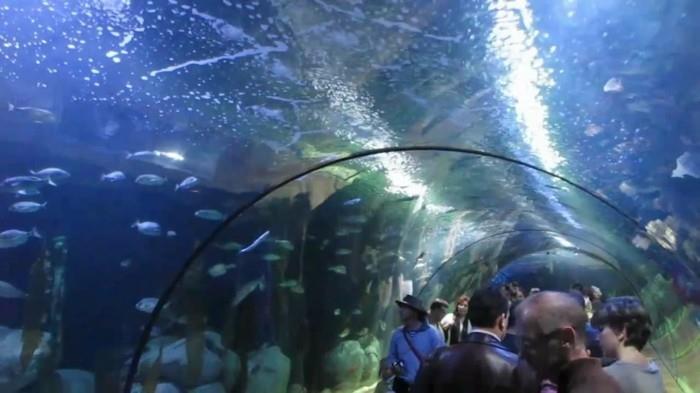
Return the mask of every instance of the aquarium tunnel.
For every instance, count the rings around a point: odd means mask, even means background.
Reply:
[[[575,283],[596,287],[606,296],[637,295],[653,317],[653,334],[645,353],[660,364],[667,392],[700,392],[700,86],[698,45],[700,2],[689,0],[8,0],[0,2],[0,393],[304,393],[381,392],[378,370],[393,330],[401,324],[394,301],[412,293],[427,305],[437,297],[451,302],[480,288],[517,282],[523,289],[567,290]]]

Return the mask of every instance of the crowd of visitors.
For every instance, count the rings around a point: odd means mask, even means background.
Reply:
[[[651,318],[637,297],[614,297],[606,300],[600,288],[574,283],[568,291],[543,291],[533,287],[526,293],[517,282],[511,282],[499,288],[489,287],[477,290],[471,296],[461,295],[455,300],[453,311],[449,314],[450,304],[444,299],[435,299],[426,311],[420,299],[410,295],[397,302],[403,325],[392,335],[388,357],[383,361],[382,374],[389,391],[400,393],[497,392],[546,393],[600,393],[665,392],[659,367],[642,352],[651,336],[652,328]]]

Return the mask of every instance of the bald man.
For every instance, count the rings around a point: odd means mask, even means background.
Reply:
[[[604,372],[599,360],[589,357],[586,350],[586,324],[588,319],[585,310],[574,297],[567,293],[553,292],[541,292],[527,298],[517,307],[517,318],[522,340],[521,355],[533,368],[542,384],[540,391],[555,391],[559,393],[623,393],[616,382]]]

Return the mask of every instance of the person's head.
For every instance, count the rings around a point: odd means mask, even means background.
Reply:
[[[579,300],[570,294],[561,292],[544,291],[533,295],[524,300],[517,308],[516,315],[518,322],[518,331],[522,343],[521,356],[533,367],[540,377],[554,377],[567,364],[572,360],[586,356],[585,348],[587,316]]]
[[[455,314],[456,314],[461,317],[465,317],[467,315],[469,307],[470,300],[469,296],[465,295],[462,295],[457,298],[455,308]]]
[[[402,300],[397,300],[396,302],[399,308],[399,313],[402,323],[406,324],[412,321],[424,321],[428,313],[423,307],[422,303],[419,299],[414,296],[410,295],[406,295]]]
[[[584,294],[584,288],[582,284],[577,282],[573,284],[572,283],[570,290],[572,291],[576,291],[582,294]]]
[[[534,287],[530,289],[528,296],[531,296],[535,294],[540,292],[541,291],[540,288]]]
[[[638,298],[629,296],[610,298],[595,315],[592,323],[601,330],[600,341],[605,357],[618,358],[620,350],[626,347],[632,347],[639,351],[643,349],[648,341],[651,334],[652,322],[649,314],[643,306]]]
[[[436,323],[442,320],[446,316],[449,305],[447,301],[437,298],[430,304],[430,312],[429,316],[432,322]]]
[[[601,301],[602,297],[602,292],[598,287],[594,286],[591,286],[587,288],[588,290],[587,295],[592,302]]]
[[[505,336],[508,325],[508,318],[510,305],[508,299],[497,289],[487,287],[476,291],[470,299],[468,312],[467,316],[473,328],[489,329],[501,337]]]

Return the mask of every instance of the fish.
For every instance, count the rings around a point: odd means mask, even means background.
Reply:
[[[42,203],[33,202],[29,201],[23,201],[21,202],[17,202],[10,206],[9,210],[13,212],[22,213],[32,213],[46,207],[47,203],[46,202]]]
[[[591,137],[595,136],[599,134],[603,131],[602,127],[596,124],[587,124],[585,131],[584,132],[587,136]]]
[[[18,289],[10,283],[4,281],[0,281],[0,298],[5,298],[9,299],[14,298],[23,298],[27,296],[26,293]]]
[[[127,153],[126,159],[145,158],[151,158],[156,157],[158,156],[156,152],[154,151],[140,151],[132,153]]]
[[[367,285],[365,290],[366,294],[369,294],[373,285],[373,282],[375,281],[370,281]]]
[[[31,170],[30,173],[31,175],[36,176],[42,179],[50,180],[55,183],[55,180],[64,180],[70,177],[70,173],[60,168],[50,167],[49,168],[45,168],[38,171]]]
[[[304,294],[305,292],[304,288],[300,284],[296,286],[290,288],[290,291],[295,294]]]
[[[51,124],[57,122],[57,116],[52,112],[48,110],[40,108],[26,106],[22,107],[18,107],[8,102],[8,112],[20,112],[26,115],[33,123],[40,124]]]
[[[367,218],[365,216],[359,215],[355,215],[351,216],[343,217],[342,221],[349,224],[363,224],[367,222]]]
[[[358,234],[362,232],[362,228],[350,227],[352,228],[347,228],[347,232],[351,234]]]
[[[379,324],[381,330],[384,331],[386,330],[386,323],[384,321],[380,321]]]
[[[344,202],[343,205],[344,206],[353,206],[358,204],[362,202],[362,198],[355,198]]]
[[[222,221],[224,220],[226,216],[221,212],[217,210],[213,209],[202,209],[195,212],[194,215],[199,218],[212,221]]]
[[[352,251],[348,249],[342,248],[340,248],[334,253],[339,256],[344,256],[352,254]]]
[[[22,245],[28,241],[30,237],[41,238],[41,236],[35,227],[30,231],[25,231],[14,229],[7,230],[0,233],[0,248],[9,248],[16,247]]]
[[[277,240],[276,243],[279,247],[288,251],[293,251],[295,247],[294,246],[290,241],[286,240]]]
[[[164,184],[168,180],[165,178],[157,175],[151,174],[144,174],[139,176],[135,179],[135,183],[142,185],[149,186],[159,186]]]
[[[195,186],[199,184],[199,179],[193,176],[191,176],[186,178],[181,182],[175,186],[175,191],[182,190],[188,190],[194,188]]]
[[[171,160],[176,161],[182,161],[186,158],[179,153],[175,152],[167,152],[154,150],[152,151],[140,151],[133,153],[127,153],[126,159],[151,159],[161,157],[165,157]]]
[[[128,259],[125,259],[120,262],[120,266],[123,268],[127,268],[131,265],[132,261],[130,258],[126,258]]]
[[[291,288],[299,285],[299,282],[296,280],[288,280],[281,282],[278,286],[282,288]]]
[[[349,328],[346,328],[338,335],[340,338],[344,338],[348,336],[350,332]]]
[[[364,328],[358,332],[357,335],[360,336],[365,336],[369,334],[369,330],[366,328]]]
[[[343,275],[347,274],[347,270],[346,266],[342,265],[337,265],[335,266],[329,267],[328,270],[335,273]]]
[[[279,255],[271,253],[270,253],[263,255],[262,259],[268,262],[274,262],[278,261],[282,259]]]
[[[233,269],[237,266],[234,264],[228,264],[221,263],[214,265],[208,269],[208,274],[212,277],[219,277],[224,275],[231,269]]]
[[[219,249],[226,251],[233,251],[240,250],[242,247],[239,243],[231,241],[230,242],[222,243],[216,243],[214,246]]]
[[[610,78],[605,84],[603,88],[603,91],[607,93],[620,93],[624,91],[624,87],[621,78],[617,78],[613,77],[615,78]]]
[[[112,182],[116,182],[125,180],[126,178],[125,174],[121,171],[115,171],[105,174],[101,174],[100,181]]]
[[[270,233],[269,229],[261,235],[256,239],[248,246],[239,251],[239,254],[241,254],[249,252],[256,248]]]
[[[147,221],[141,222],[137,220],[131,227],[137,229],[141,233],[148,236],[160,236],[162,231],[160,225],[155,222]]]
[[[362,315],[362,311],[360,309],[356,309],[352,311],[352,315],[356,315],[357,316]]]
[[[334,311],[334,315],[336,316],[340,316],[341,312],[342,311],[338,308],[337,307]]]
[[[37,188],[32,187],[28,187],[26,188],[20,188],[15,192],[15,196],[17,197],[28,196],[36,196],[41,194],[40,190]]]
[[[43,178],[36,176],[13,176],[15,177],[10,177],[3,180],[2,185],[4,187],[14,187],[21,188],[34,187],[48,183],[49,185],[56,186],[56,184],[49,178]]]
[[[347,228],[341,227],[337,229],[335,233],[337,237],[341,237],[346,236],[350,233]]]
[[[144,298],[140,300],[136,303],[135,308],[139,311],[146,313],[150,313],[149,314],[153,312],[157,304],[158,300],[158,298],[148,297],[149,298]]]
[[[166,234],[167,237],[173,237],[177,236],[177,235],[176,231],[172,230],[168,230]]]
[[[237,290],[234,298],[232,304],[235,308],[237,306],[244,300],[253,292],[258,289],[263,291],[265,288],[264,277],[260,276],[259,278],[254,280],[247,283]]]

